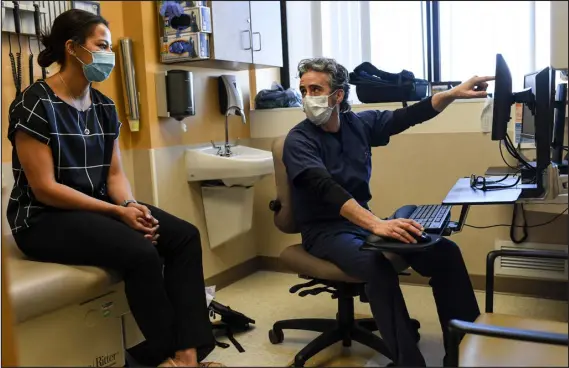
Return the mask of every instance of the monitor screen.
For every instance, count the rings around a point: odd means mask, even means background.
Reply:
[[[512,87],[512,77],[508,65],[501,54],[496,54],[496,61],[495,84],[494,92],[493,115],[491,139],[495,141],[503,140],[506,139],[508,123],[511,117],[511,107],[513,102]]]

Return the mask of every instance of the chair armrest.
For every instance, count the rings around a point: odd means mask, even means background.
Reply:
[[[486,263],[486,288],[485,313],[493,313],[494,287],[494,276],[495,262],[496,258],[503,256],[510,256],[530,258],[553,259],[568,259],[569,255],[567,253],[558,251],[538,250],[528,250],[495,250],[488,253]]]
[[[449,323],[448,360],[445,364],[450,367],[459,367],[459,349],[460,343],[464,334],[471,334],[499,338],[522,341],[555,345],[565,346],[569,345],[569,336],[564,334],[502,327],[475,323],[458,320],[451,320]]]
[[[414,253],[425,250],[429,248],[438,243],[442,239],[438,236],[432,236],[432,241],[424,243],[409,244],[403,243],[397,240],[387,240],[380,237],[372,234],[367,237],[364,243],[360,248],[360,250],[369,250],[390,252],[396,254],[405,254]]]

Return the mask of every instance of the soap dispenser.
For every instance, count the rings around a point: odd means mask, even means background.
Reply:
[[[163,117],[169,117],[181,122],[188,117],[196,115],[193,88],[193,76],[192,72],[184,70],[170,70],[163,72],[159,72],[156,79],[156,92],[158,116]],[[182,129],[186,132],[185,125],[182,123]]]

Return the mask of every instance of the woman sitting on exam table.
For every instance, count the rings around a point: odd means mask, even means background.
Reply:
[[[37,81],[17,96],[10,107],[8,136],[13,146],[13,170],[15,181],[8,206],[7,215],[17,246],[30,258],[48,262],[102,267],[118,271],[124,278],[126,294],[131,311],[146,340],[130,353],[142,364],[167,367],[178,366],[224,366],[218,363],[199,363],[203,358],[213,350],[215,343],[206,305],[200,235],[195,226],[157,208],[136,202],[122,167],[118,139],[121,125],[114,102],[91,86],[91,82],[104,82],[115,67],[115,55],[111,48],[111,35],[106,19],[82,10],[65,11],[55,19],[50,33],[41,36],[45,49],[39,54],[38,63],[45,68],[54,63],[60,64],[60,72],[46,79]],[[164,257],[164,274],[162,267],[161,257]]]

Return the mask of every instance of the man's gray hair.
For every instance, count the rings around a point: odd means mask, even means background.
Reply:
[[[300,60],[298,67],[299,79],[307,72],[312,71],[327,73],[329,77],[329,85],[332,91],[343,89],[344,93],[344,97],[340,105],[340,112],[347,112],[351,110],[350,104],[348,103],[348,99],[350,87],[349,82],[349,74],[346,68],[331,58],[313,58],[309,59]]]

